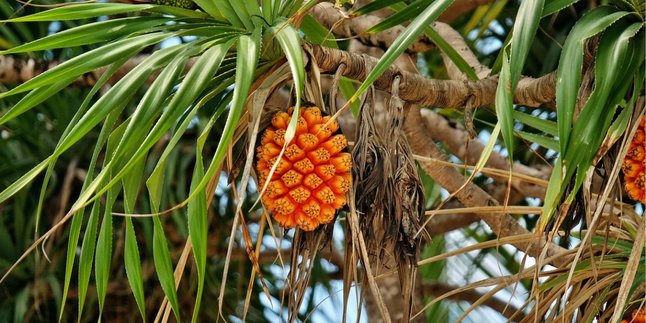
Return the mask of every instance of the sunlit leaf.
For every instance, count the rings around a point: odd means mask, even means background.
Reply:
[[[294,28],[287,24],[280,24],[274,28],[275,35],[288,60],[294,83],[294,88],[296,95],[296,100],[294,108],[294,112],[290,120],[290,122],[285,135],[285,141],[289,142],[293,139],[298,119],[304,86],[305,77],[304,74],[304,63],[302,51],[298,34]]]
[[[153,257],[157,276],[162,289],[172,307],[173,311],[178,322],[181,322],[178,297],[175,288],[175,282],[172,262],[169,254],[168,244],[160,218],[156,215],[153,219],[154,226],[153,237]]]
[[[513,104],[513,94],[519,79],[529,51],[533,42],[539,23],[544,2],[544,0],[539,0],[535,1],[525,1],[521,3],[514,25],[511,42],[507,52],[506,48],[503,48],[502,68],[499,77],[499,81],[496,92],[496,112],[501,128],[502,135],[506,145],[509,154],[509,158],[513,160],[514,145],[513,136],[514,130],[513,113],[514,109]]]
[[[144,10],[154,8],[154,5],[136,4],[138,5],[113,3],[90,3],[88,4],[80,4],[60,7],[45,11],[26,16],[18,17],[0,22],[24,22],[47,21],[73,20],[103,16],[120,14],[143,11]]]
[[[0,51],[0,55],[4,55],[16,53],[20,53],[58,48],[65,48],[97,43],[114,39],[124,35],[129,35],[136,32],[171,21],[171,18],[149,17],[127,17],[129,18],[114,19],[87,24],[59,32],[9,49],[4,51]]]
[[[583,49],[585,40],[594,35],[602,31],[619,19],[628,14],[625,12],[616,12],[616,10],[610,7],[600,7],[591,11],[582,17],[577,23],[568,36],[564,45],[560,60],[557,76],[556,98],[559,135],[561,146],[560,151],[565,151],[565,146],[569,139],[576,99],[581,78],[581,71],[583,60]]]
[[[83,242],[80,253],[78,273],[78,321],[81,320],[89,283],[93,260],[95,252],[96,238],[98,221],[98,217],[100,212],[100,203],[94,203],[91,210],[90,215],[83,238]]]
[[[352,102],[358,99],[361,94],[366,91],[369,87],[393,63],[419,35],[429,25],[447,8],[453,3],[453,0],[437,0],[432,3],[412,21],[410,25],[401,33],[374,67],[349,101]]]
[[[388,29],[401,24],[418,16],[419,12],[431,4],[431,0],[418,0],[408,5],[403,9],[388,17],[374,26],[365,31],[368,33],[377,33]]]
[[[73,76],[79,76],[105,65],[112,63],[122,58],[134,55],[145,47],[158,42],[173,35],[165,33],[159,33],[157,34],[148,34],[127,39],[123,39],[80,55],[62,63],[54,68],[36,76],[28,81],[6,92],[0,94],[1,98],[31,90],[46,85],[60,82],[61,79],[68,79]]]

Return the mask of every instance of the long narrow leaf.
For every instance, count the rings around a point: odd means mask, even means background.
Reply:
[[[556,92],[557,117],[561,147],[560,151],[566,151],[566,145],[569,139],[576,100],[581,79],[581,71],[583,60],[583,47],[586,39],[600,32],[622,17],[628,14],[627,12],[615,12],[615,9],[608,7],[598,7],[588,13],[580,19],[572,30],[567,38],[562,51],[557,75]]]
[[[205,190],[199,191],[194,199],[188,203],[188,208],[187,212],[189,233],[193,248],[193,252],[198,275],[198,287],[192,319],[192,322],[197,322],[204,288],[204,284],[206,272],[207,244],[207,238],[208,226],[207,215],[206,194]],[[201,180],[204,174],[204,167],[202,157],[203,140],[201,145],[198,140],[196,159],[191,184],[191,189],[195,188]]]
[[[126,274],[134,297],[140,312],[143,322],[146,322],[146,312],[142,271],[138,245],[132,218],[126,216],[125,223],[124,264]],[[123,186],[124,206],[126,213],[130,214],[134,212],[135,203],[139,194],[139,188],[143,174],[146,160],[142,159],[123,179]]]
[[[511,81],[511,76],[510,65],[508,57],[503,57],[503,63],[496,91],[495,104],[496,115],[498,119],[498,125],[500,125],[502,134],[510,159],[513,160],[514,141],[513,136],[514,129],[513,112],[513,85]]]
[[[400,0],[376,0],[378,1],[373,1],[363,6],[356,10],[352,11],[352,15],[359,16],[364,15],[393,5],[398,3],[402,1]]]
[[[80,55],[65,62],[52,69],[47,71],[8,91],[0,94],[0,98],[2,98],[27,91],[50,84],[57,83],[62,79],[68,79],[73,76],[79,76],[103,66],[114,62],[124,57],[131,56],[138,52],[145,47],[158,42],[173,35],[169,33],[158,33],[139,36],[120,40]]]
[[[545,2],[545,5],[542,14],[543,17],[550,15],[563,9],[570,6],[579,1],[580,0],[549,0]]]
[[[220,1],[215,1],[215,5],[221,14],[233,25],[237,27],[245,28],[245,25],[240,19],[236,13],[230,5],[227,0],[224,0]]]
[[[256,67],[258,60],[260,37],[259,33],[249,36],[242,36],[238,39],[237,46],[237,68],[235,78],[235,84],[231,106],[227,117],[227,121],[223,129],[216,151],[203,179],[195,189],[197,191],[203,189],[219,167],[223,160],[236,128],[244,107],[250,88],[252,82],[255,76]]]
[[[124,249],[124,264],[129,283],[138,307],[143,321],[146,322],[145,299],[144,295],[143,280],[139,250],[136,239],[134,228],[131,217],[126,217],[126,227]]]
[[[196,4],[212,17],[219,19],[223,18],[223,17],[215,3],[218,1],[200,0],[193,0]]]
[[[81,321],[83,309],[85,302],[85,296],[86,298],[95,250],[97,229],[99,212],[100,212],[100,203],[97,202],[93,205],[83,239],[79,261],[78,278],[78,321]]]
[[[503,49],[503,63],[496,92],[496,112],[501,128],[502,135],[508,150],[510,160],[513,160],[514,142],[513,101],[513,94],[520,76],[529,51],[533,42],[534,36],[537,30],[544,4],[544,0],[538,0],[534,1],[525,1],[521,3],[514,25],[509,54]]]
[[[528,125],[534,128],[542,131],[552,136],[558,136],[558,128],[556,123],[552,121],[544,119],[540,117],[536,117],[519,111],[514,111],[513,116],[516,120],[518,120],[524,124]]]
[[[73,216],[70,228],[66,258],[64,286],[63,290],[62,299],[67,299],[72,273],[78,246],[78,242],[84,217],[85,209],[81,209]],[[64,136],[72,127],[72,126],[80,117],[84,113],[92,98],[122,64],[118,63],[112,65],[100,78],[90,91],[74,116],[71,123],[67,126],[63,134]],[[99,157],[108,138],[109,132],[105,126],[101,131],[95,145],[81,190],[84,191],[91,182],[94,177],[94,171]],[[40,215],[42,205],[44,200],[47,183],[53,171],[56,158],[50,158],[52,162],[49,167],[41,191],[41,195],[39,199],[39,208],[38,215]],[[62,319],[66,302],[61,302],[59,321]]]
[[[198,185],[196,189],[202,189],[208,182],[207,180],[212,177],[222,162],[237,126],[253,80],[259,53],[260,35],[258,32],[250,36],[241,36],[238,41],[237,62],[237,69],[235,79],[236,86],[234,89],[233,99],[226,123],[221,136],[214,156],[205,175],[205,179]],[[220,290],[220,295],[224,295],[223,291],[225,287],[226,278],[228,273],[228,268],[225,264],[223,283]],[[222,309],[223,300],[221,296],[219,302],[219,309]]]
[[[617,23],[606,31],[600,43],[595,66],[595,87],[571,130],[571,134],[566,144],[561,143],[561,147],[567,147],[557,161],[557,168],[563,168],[563,173],[552,174],[548,188],[551,194],[546,196],[542,214],[538,226],[539,231],[544,230],[551,218],[561,197],[564,193],[566,185],[576,172],[576,178],[566,202],[572,201],[583,182],[586,173],[612,121],[607,115],[613,115],[620,101],[628,90],[634,77],[625,77],[631,73],[641,73],[639,67],[643,62],[643,39],[639,38],[639,42],[629,41],[641,28],[641,24],[633,24],[627,28],[621,24]],[[594,21],[589,21],[591,25],[596,25]]]
[[[18,17],[7,20],[0,20],[0,22],[26,22],[49,21],[74,20],[103,16],[137,12],[153,8],[155,7],[154,5],[136,4],[138,5],[129,4],[107,3],[91,3],[89,4],[81,4],[65,6],[41,12],[26,16]]]
[[[182,322],[180,318],[179,303],[175,287],[175,282],[172,263],[168,247],[168,244],[161,221],[158,217],[153,217],[154,228],[153,233],[153,255],[155,267],[160,284],[164,293],[168,299],[178,322]]]
[[[426,35],[453,63],[457,66],[459,70],[473,80],[479,79],[474,70],[454,48],[438,33],[433,29],[433,28],[429,27],[424,30]]]
[[[430,5],[420,14],[415,19],[397,39],[393,43],[368,75],[364,81],[350,99],[349,102],[353,102],[357,100],[362,93],[366,91],[369,87],[406,49],[426,27],[439,17],[440,14],[453,3],[453,0],[436,0]]]
[[[64,78],[59,82],[44,86],[31,91],[10,109],[0,117],[0,125],[4,124],[8,121],[13,119],[41,103],[55,94],[59,92],[73,82],[77,77],[75,76],[71,78]]]
[[[294,88],[296,95],[296,99],[294,111],[285,135],[285,141],[289,142],[293,139],[299,115],[300,115],[300,106],[302,98],[302,93],[305,83],[304,68],[305,70],[302,51],[300,43],[300,38],[294,28],[287,24],[282,24],[274,28],[276,37],[287,58],[293,78]]]
[[[403,9],[390,16],[382,21],[376,25],[365,31],[368,33],[377,33],[388,29],[403,23],[417,16],[421,10],[427,7],[431,2],[430,0],[418,0],[408,5]]]
[[[47,49],[66,48],[102,42],[118,38],[124,35],[128,35],[155,26],[162,24],[172,20],[170,18],[150,17],[129,17],[127,18],[115,19],[87,24],[73,28],[14,47],[4,51],[0,51],[0,55],[38,51]]]
[[[99,316],[103,312],[105,301],[112,257],[112,234],[113,230],[112,217],[112,206],[117,197],[118,189],[112,189],[107,195],[107,201],[104,214],[103,219],[99,233],[96,249],[95,264],[95,277],[97,294],[99,306]]]
[[[181,45],[157,51],[136,67],[124,77],[93,105],[83,117],[78,122],[69,133],[74,135],[63,137],[55,153],[60,154],[76,142],[89,131],[109,113],[117,109],[123,108],[126,103],[144,83],[153,72],[163,66],[169,63],[170,60],[181,51],[186,49]]]

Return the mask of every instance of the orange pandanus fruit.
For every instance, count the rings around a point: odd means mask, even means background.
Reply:
[[[645,172],[646,167],[645,150],[646,143],[644,138],[646,118],[644,115],[641,119],[639,126],[630,145],[622,165],[622,170],[624,174],[626,192],[631,199],[645,203],[646,203],[646,198],[645,183],[646,179]]]
[[[311,231],[324,224],[330,223],[338,210],[346,204],[345,193],[351,188],[351,175],[352,159],[350,154],[345,151],[347,140],[339,131],[339,124],[335,120],[326,125],[331,117],[323,116],[319,107],[304,107],[300,111],[294,139],[288,144],[282,157],[278,160],[279,154],[285,143],[285,134],[293,112],[293,107],[286,112],[277,112],[273,117],[270,125],[262,135],[260,144],[257,149],[257,160],[256,167],[260,188],[264,186],[273,165],[277,164],[275,171],[271,177],[262,198],[263,203],[271,212],[275,220],[284,228],[293,228],[297,226],[302,230]]]
[[[632,313],[630,318],[622,320],[621,323],[646,323],[646,308],[639,308],[641,309],[634,310]]]

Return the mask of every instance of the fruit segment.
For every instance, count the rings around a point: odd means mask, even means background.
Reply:
[[[646,179],[645,172],[646,166],[644,132],[645,131],[644,127],[646,120],[646,116],[642,116],[638,129],[629,147],[622,165],[622,171],[624,175],[624,185],[627,195],[632,199],[646,204],[646,194],[645,185]]]

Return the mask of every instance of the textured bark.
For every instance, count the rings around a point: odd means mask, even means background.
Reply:
[[[335,34],[347,38],[353,38],[365,44],[386,50],[404,30],[406,26],[398,25],[390,28],[382,32],[374,34],[365,33],[365,31],[379,23],[384,19],[380,14],[387,10],[383,9],[373,13],[361,16],[353,16],[352,13],[346,13],[334,7],[333,3],[323,2],[314,6],[311,12],[312,16],[316,19],[324,26]],[[438,20],[445,23],[453,20],[466,12],[470,11],[481,5],[487,4],[493,2],[493,0],[456,0],[439,18]],[[410,53],[426,52],[435,48],[435,45],[426,36],[422,35],[409,46],[407,50]],[[368,1],[357,1],[356,7],[360,7],[370,2]],[[437,23],[433,23],[433,28],[437,29],[436,27]]]
[[[465,207],[488,206],[498,206],[498,202],[478,186],[471,182],[465,184],[466,179],[453,167],[425,161],[420,161],[422,168],[440,185],[452,193],[457,192],[455,196]],[[479,217],[484,220],[494,233],[499,237],[506,237],[530,233],[512,217],[508,214],[486,213],[479,213]],[[541,236],[536,236],[533,241],[519,241],[513,244],[515,247],[533,257],[538,258],[543,248],[547,247],[547,257],[567,252],[563,248],[548,242]],[[411,140],[411,147],[416,154],[448,162],[448,157],[437,147],[433,141]],[[405,124],[405,130],[409,138],[423,138],[428,131],[425,126],[418,109],[412,109]],[[565,266],[570,263],[570,257],[561,257],[554,260],[552,264],[558,267]]]
[[[376,88],[383,91],[390,92],[393,78],[398,75],[401,77],[399,92],[400,98],[412,104],[435,107],[442,107],[459,109],[464,107],[468,100],[473,107],[477,107],[494,104],[497,77],[488,77],[478,81],[471,81],[427,79],[417,74],[406,72],[395,66],[391,66],[374,84]],[[360,55],[340,50],[327,48],[315,45],[304,45],[310,49],[321,69],[321,73],[334,73],[342,63],[348,66],[342,75],[357,80],[362,81],[379,60],[367,55]],[[57,62],[42,63],[30,59],[11,56],[0,56],[0,84],[10,84],[24,82],[57,65]],[[552,73],[537,79],[529,78],[521,79],[514,95],[514,103],[535,107],[554,100],[554,89],[556,74]],[[112,84],[120,79],[148,56],[140,55],[126,62],[123,67],[118,70],[108,83]],[[98,69],[88,73],[74,83],[78,86],[92,86],[105,69]],[[148,81],[152,81],[157,76],[153,74]],[[188,61],[187,68],[191,66],[192,61]]]
[[[382,32],[374,34],[365,34],[366,30],[383,20],[383,18],[375,15],[367,15],[356,17],[349,16],[336,9],[329,3],[320,3],[313,8],[312,15],[320,22],[334,33],[343,37],[352,37],[365,44],[385,49],[391,46],[397,37],[406,27],[399,25]],[[529,78],[522,78],[519,82],[514,98],[516,103],[535,107],[545,103],[550,103],[554,100],[556,73],[551,73],[537,79]],[[435,22],[432,26],[467,62],[481,79],[490,74],[490,69],[479,62],[460,34],[447,24],[440,22]],[[455,97],[460,97],[459,104],[452,105],[450,100],[445,106],[440,99],[446,97],[446,92],[442,92],[443,87],[430,87],[434,82],[429,82],[424,84],[418,83],[422,88],[434,90],[433,94],[441,98],[436,101],[431,100],[420,103],[419,95],[407,98],[400,88],[401,97],[411,103],[430,106],[459,107],[474,95],[474,91],[469,90],[469,85],[465,85],[466,89],[455,93]],[[478,6],[492,2],[491,0],[457,0],[443,15],[445,21],[450,21],[460,14],[473,9]],[[421,36],[407,48],[408,53],[425,52],[435,48],[432,42],[425,36]],[[450,78],[456,80],[466,80],[466,78],[446,55],[442,55]],[[476,101],[473,107],[492,104],[498,79],[493,78],[493,82],[483,81],[489,94],[485,102],[481,104]],[[377,84],[378,89],[385,90],[390,88],[389,86],[381,87]],[[387,81],[392,80],[394,74],[389,77],[382,77]],[[475,92],[478,96],[482,97],[483,93]],[[402,81],[402,87],[406,83]]]
[[[334,7],[332,3],[323,2],[314,6],[311,12],[312,16],[320,22],[324,26],[337,35],[348,38],[353,38],[367,45],[380,48],[386,50],[400,34],[404,31],[405,27],[400,25],[388,29],[382,32],[374,34],[368,34],[365,31],[381,22],[383,18],[373,15],[367,15],[356,17],[351,17]],[[408,48],[408,52],[425,52],[435,48],[434,44],[427,38],[422,36],[413,42]]]
[[[478,140],[469,140],[466,130],[456,128],[451,126],[448,120],[436,113],[427,109],[422,109],[421,113],[426,125],[428,131],[432,138],[444,142],[451,153],[470,165],[475,164],[479,159],[484,149],[484,144]],[[514,177],[511,182],[513,188],[524,195],[530,197],[543,198],[545,194],[545,188]],[[516,173],[531,176],[546,180],[549,178],[550,172],[542,172],[536,169],[522,164],[515,161],[511,169]],[[507,171],[509,168],[509,160],[496,152],[492,152],[485,166]],[[490,176],[502,183],[507,183],[508,177],[506,176]]]
[[[441,37],[451,45],[469,65],[475,72],[479,79],[484,78],[490,74],[491,69],[481,64],[460,33],[447,24],[439,22],[434,22],[433,27]],[[457,80],[466,80],[468,79],[445,53],[442,53],[442,59],[450,79]]]
[[[406,72],[395,66],[391,66],[373,83],[376,89],[390,93],[393,79],[397,76],[401,78],[399,93],[400,98],[414,105],[460,109],[469,101],[472,107],[479,107],[494,104],[495,100],[495,94],[498,81],[497,77],[488,77],[478,81],[462,80],[446,80],[428,79],[418,74]],[[343,63],[346,67],[342,75],[362,82],[377,63],[378,59],[365,55],[356,54],[336,49],[327,48],[316,45],[304,45],[309,49],[320,68],[322,73],[334,73]],[[537,79],[529,78],[522,78],[514,94],[514,103],[534,107],[554,101],[556,73],[554,72]]]

